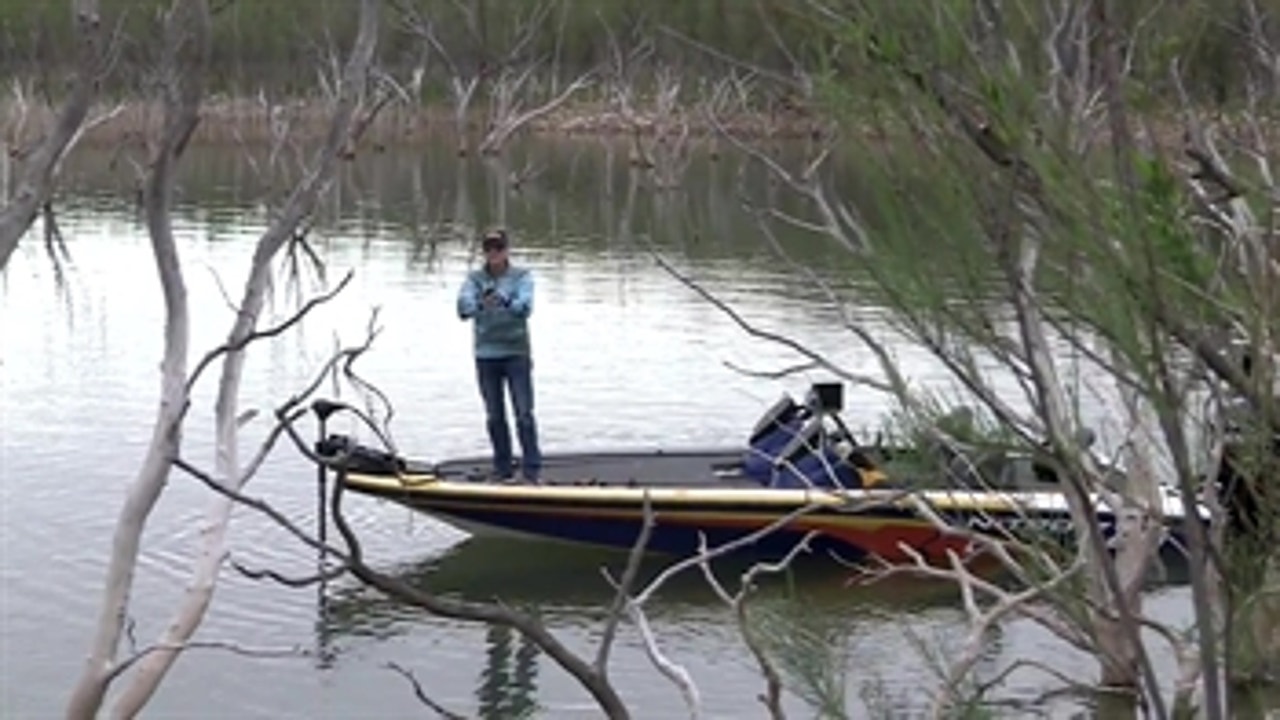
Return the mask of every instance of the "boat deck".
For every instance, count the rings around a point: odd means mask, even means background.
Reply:
[[[670,450],[632,450],[547,453],[544,457],[541,482],[548,485],[628,487],[759,488],[763,485],[757,480],[743,475],[741,469],[744,449],[735,447]],[[1037,491],[1061,491],[1055,479],[1041,477],[1028,458],[1013,459],[1002,457],[973,465],[943,467],[926,454],[897,448],[876,454],[876,466],[886,474],[890,487],[922,489],[983,489]],[[443,479],[461,482],[492,482],[494,477],[489,456],[477,455],[446,460],[423,469]],[[519,478],[518,468],[513,474]]]
[[[652,450],[648,451],[561,452],[544,455],[541,480],[544,484],[637,487],[672,487],[759,488],[761,483],[741,475],[740,468],[743,450],[713,448],[675,451]],[[475,456],[447,460],[434,466],[435,473],[444,480],[484,482],[493,480],[493,472],[489,456]]]
[[[665,449],[653,448],[583,451],[560,451],[544,453],[541,484],[555,486],[582,486],[723,489],[756,489],[769,485],[744,474],[742,465],[748,449],[736,446]],[[876,468],[877,486],[913,489],[940,489],[1060,491],[1056,477],[1038,467],[1031,455],[999,452],[944,456],[914,448],[884,447],[858,448],[859,466]],[[435,462],[398,457],[336,437],[330,442],[329,455],[338,449],[352,450],[354,471],[377,476],[411,475],[421,478],[431,477],[457,483],[492,483],[496,481],[489,454],[466,456]],[[518,477],[518,459],[511,475]]]

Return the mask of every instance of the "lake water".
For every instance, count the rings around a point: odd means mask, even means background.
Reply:
[[[752,337],[654,262],[655,250],[764,329],[785,332],[851,369],[869,369],[871,357],[837,327],[838,315],[769,252],[750,217],[736,209],[736,170],[727,162],[694,164],[685,192],[657,194],[632,183],[621,157],[592,144],[540,143],[520,151],[546,171],[517,191],[501,192],[500,174],[432,148],[386,153],[345,167],[312,236],[331,281],[354,270],[352,286],[295,330],[254,348],[246,368],[242,406],[268,412],[305,385],[336,344],[360,342],[374,307],[382,334],[355,367],[396,404],[391,429],[404,452],[434,458],[487,451],[469,351],[469,327],[454,316],[454,292],[471,263],[470,229],[501,221],[513,229],[515,259],[534,269],[537,285],[533,326],[538,417],[546,450],[740,442],[757,416],[784,391],[800,394],[821,372],[773,380],[746,376],[726,364],[773,371],[802,361],[794,352]],[[0,717],[57,717],[89,644],[116,514],[148,441],[159,385],[163,308],[145,229],[136,213],[127,165],[86,150],[67,167],[69,197],[58,204],[69,259],[55,267],[37,229],[23,242],[0,282]],[[431,716],[387,662],[415,671],[434,700],[458,712],[487,718],[599,716],[587,695],[563,672],[507,632],[428,617],[344,580],[324,588],[292,589],[226,573],[198,638],[282,652],[254,659],[217,649],[193,650],[180,659],[149,708],[156,718],[386,718]],[[839,658],[851,717],[908,716],[925,702],[937,679],[919,645],[946,651],[964,630],[962,614],[947,590],[906,582],[869,590],[848,586],[845,572],[809,569],[762,590],[757,620]],[[480,541],[393,505],[350,496],[348,511],[374,565],[433,588],[535,608],[572,647],[592,652],[610,596],[599,566],[619,567],[619,555],[494,540]],[[187,161],[176,228],[193,311],[192,365],[226,335],[232,316],[220,289],[237,296],[271,188],[235,150],[194,149]],[[759,717],[762,683],[729,613],[694,575],[660,593],[649,613],[666,653],[689,668],[702,690],[709,718]],[[190,574],[198,520],[211,499],[200,483],[176,472],[148,525],[132,608],[136,643],[151,643],[170,618]],[[680,695],[648,664],[633,628],[624,624],[610,674],[641,719],[682,716]],[[314,555],[262,517],[238,509],[230,537],[232,557],[247,565],[302,575],[313,567]],[[295,450],[281,444],[248,488],[306,527],[315,520],[314,470]],[[990,673],[1021,656],[1048,659],[1069,675],[1087,677],[1094,667],[1026,623],[1012,623],[995,638],[984,667]],[[187,460],[210,468],[216,365],[197,388],[183,446]],[[282,319],[320,288],[311,272],[295,282],[282,267],[268,315]],[[854,426],[876,427],[886,406],[881,398],[851,391],[848,415]],[[1156,617],[1190,620],[1184,588],[1153,592],[1150,608]],[[917,348],[897,347],[908,375],[927,381],[944,377]],[[1006,696],[1030,701],[1052,686],[1042,675],[1014,674]],[[840,275],[842,261],[815,242],[794,239],[793,252]],[[798,693],[786,698],[796,716],[813,716]],[[261,417],[245,430],[246,449],[264,431]],[[851,311],[874,324],[879,311],[853,303]]]

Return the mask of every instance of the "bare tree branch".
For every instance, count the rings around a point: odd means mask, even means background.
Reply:
[[[706,548],[705,542],[698,553],[675,562],[665,568],[635,595],[627,599],[627,611],[640,632],[648,657],[658,670],[676,685],[684,698],[692,717],[699,717],[701,713],[701,695],[688,670],[676,663],[663,653],[645,615],[644,607],[666,583],[680,573],[693,568],[707,568],[713,560],[750,546],[785,527],[822,506],[819,501],[800,507],[755,530],[713,548]],[[870,507],[892,504],[905,495],[898,493],[892,493],[886,496],[851,502],[847,510],[851,512]],[[797,554],[808,549],[808,536],[785,556],[788,565]],[[623,588],[622,583],[613,582],[606,572],[606,577],[617,588]],[[756,572],[766,572],[770,566],[766,565]]]
[[[786,716],[781,703],[783,687],[780,674],[759,640],[749,620],[746,598],[753,588],[756,577],[762,574],[774,574],[784,572],[791,566],[801,553],[810,551],[810,544],[819,534],[812,531],[804,536],[781,560],[771,563],[755,563],[741,577],[738,592],[731,596],[714,574],[709,563],[702,563],[701,568],[705,579],[720,598],[733,609],[742,636],[765,678],[766,690],[760,698],[768,711],[771,720],[785,720]],[[706,552],[705,535],[700,540],[702,555]]]
[[[530,66],[525,72],[512,78],[501,73],[495,82],[496,110],[490,122],[491,126],[477,149],[481,154],[492,155],[498,153],[520,128],[556,110],[581,90],[589,86],[592,81],[592,73],[583,74],[574,80],[557,95],[540,105],[528,110],[521,110],[521,103],[517,98],[534,67]]]
[[[169,477],[170,458],[177,456],[180,448],[180,427],[188,397],[185,385],[189,338],[189,315],[186,291],[171,224],[172,194],[176,164],[199,120],[198,112],[203,91],[203,74],[209,58],[210,21],[205,0],[175,0],[165,28],[167,78],[164,88],[164,132],[151,163],[143,190],[146,218],[166,308],[165,336],[161,394],[152,436],[145,459],[128,492],[117,521],[94,640],[82,673],[73,690],[67,708],[68,719],[92,720],[101,708],[109,684],[115,676],[116,657],[130,600],[143,529]],[[88,69],[97,26],[96,3],[85,3],[80,9],[93,15],[78,15],[78,22],[96,29],[86,37],[82,68]],[[84,115],[69,111],[63,116],[79,125]],[[181,646],[186,639],[158,644],[161,648]],[[85,87],[79,95],[87,107],[90,91]],[[97,80],[85,74],[80,81],[91,84]],[[140,662],[145,663],[162,652],[149,655]]]
[[[250,344],[258,340],[277,336],[301,322],[315,308],[333,299],[348,285],[354,275],[354,271],[348,271],[336,286],[328,291],[309,300],[285,320],[267,329],[255,330],[223,344],[207,353],[197,364],[187,382],[188,393],[192,389],[206,367],[215,360],[227,354],[242,351]]]
[[[723,364],[728,368],[745,376],[766,379],[780,379],[809,372],[820,367],[819,363],[813,361],[787,366],[774,370],[753,370],[742,367],[730,361],[724,361]]]
[[[707,44],[694,39],[670,26],[664,24],[660,24],[655,27],[660,32],[670,36],[701,51],[714,58],[732,66],[749,71],[754,75],[769,79],[783,86],[803,91],[807,90],[803,81],[738,59]]]
[[[301,647],[279,648],[251,647],[224,641],[193,641],[175,646],[153,645],[141,650],[117,664],[108,678],[108,682],[113,680],[150,655],[157,652],[182,653],[195,649],[210,649],[223,650],[239,656],[259,658],[299,657],[308,655],[307,649]]]
[[[70,93],[62,105],[51,131],[34,151],[27,155],[23,163],[14,195],[0,211],[0,269],[4,268],[20,239],[34,221],[40,209],[52,195],[56,171],[64,154],[74,142],[89,112],[104,74],[104,61],[113,51],[100,16],[98,0],[71,0],[70,5],[76,28],[76,70]]]
[[[323,571],[304,576],[288,576],[270,569],[257,569],[251,568],[237,561],[231,560],[232,567],[243,576],[253,580],[268,580],[287,587],[300,588],[320,585],[337,579],[346,573],[346,568],[341,566],[329,568]]]
[[[614,599],[608,612],[594,664],[596,672],[603,676],[607,676],[607,664],[618,624],[626,609],[628,594],[635,583],[644,554],[648,546],[656,519],[647,489],[643,501],[643,523],[640,532],[630,550],[627,563],[618,584]]]
[[[227,486],[206,472],[179,457],[175,457],[172,461],[174,466],[191,475],[220,496],[266,515],[281,527],[309,547],[326,555],[330,555],[343,562],[348,562],[348,558],[340,551],[315,539],[310,533],[300,528],[291,520],[267,501],[249,496]]]
[[[774,332],[757,328],[726,303],[677,270],[657,253],[653,252],[653,256],[659,265],[676,279],[726,314],[742,329],[752,336],[779,344],[807,358],[817,366],[848,381],[869,386],[884,392],[892,392],[891,386],[877,379],[850,373],[831,361],[796,340]]]
[[[246,344],[253,335],[265,301],[272,260],[312,213],[323,188],[331,181],[341,149],[352,137],[353,122],[362,101],[379,34],[380,0],[362,0],[359,6],[359,27],[337,90],[336,102],[328,131],[309,168],[255,248],[243,295],[228,338],[215,408],[215,478],[235,492],[249,479],[241,474],[238,443],[239,420],[238,401]],[[214,498],[199,536],[202,547],[194,566],[191,582],[172,622],[167,625],[160,645],[175,646],[188,640],[201,622],[210,603],[225,554],[225,538],[234,501],[222,494]],[[145,705],[176,658],[175,654],[161,652],[149,656],[139,666],[130,685],[116,702],[120,712],[130,717]],[[202,0],[200,6],[207,57],[208,9]],[[193,92],[192,106],[197,105],[203,89],[197,85]],[[189,136],[194,123],[180,139],[180,148]],[[178,462],[176,448],[166,458]]]
[[[394,662],[388,662],[384,666],[405,678],[412,686],[415,696],[421,703],[446,720],[465,720],[465,716],[452,712],[429,697],[425,689],[413,672]]]

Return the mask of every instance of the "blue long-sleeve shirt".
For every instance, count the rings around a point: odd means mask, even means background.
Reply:
[[[531,355],[528,320],[533,308],[533,274],[527,269],[509,265],[504,273],[494,276],[484,267],[469,272],[460,289],[457,300],[457,313],[462,320],[473,319],[474,352],[477,358],[495,358]],[[483,298],[487,290],[495,293],[496,302],[487,308]]]

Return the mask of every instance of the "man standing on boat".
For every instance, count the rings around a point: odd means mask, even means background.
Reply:
[[[478,383],[485,407],[487,428],[493,452],[494,473],[499,480],[510,480],[513,474],[512,443],[505,410],[504,387],[510,393],[521,450],[521,468],[525,481],[539,483],[541,460],[533,407],[532,364],[528,322],[533,307],[533,278],[529,269],[512,265],[509,256],[509,237],[503,229],[486,232],[481,244],[485,265],[468,273],[456,299],[460,319],[473,321],[473,339]]]

